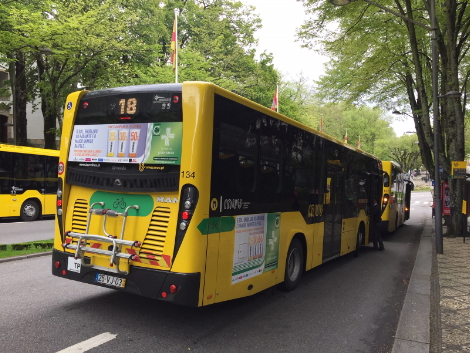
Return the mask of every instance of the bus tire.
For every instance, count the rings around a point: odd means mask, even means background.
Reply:
[[[357,235],[356,244],[356,248],[354,252],[354,257],[358,257],[362,246],[364,243],[364,227],[361,225],[358,230]]]
[[[20,217],[22,221],[33,221],[37,219],[40,213],[40,211],[39,206],[37,202],[32,200],[27,200],[21,205]]]
[[[284,281],[281,285],[281,289],[285,291],[292,291],[297,287],[300,282],[303,270],[304,264],[304,250],[300,241],[294,238],[291,243],[287,254],[285,270]]]

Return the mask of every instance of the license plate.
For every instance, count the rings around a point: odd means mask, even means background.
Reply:
[[[95,282],[106,285],[116,287],[124,288],[126,279],[121,278],[104,274],[98,273],[95,276]]]
[[[73,257],[68,257],[67,267],[68,271],[77,272],[75,273],[80,273],[81,269],[81,260],[80,258],[76,259]]]

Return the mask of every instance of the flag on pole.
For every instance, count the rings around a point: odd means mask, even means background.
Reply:
[[[360,136],[359,134],[358,143],[358,148],[361,148]]]
[[[277,85],[272,102],[271,110],[279,112],[278,95],[278,87]]]
[[[346,143],[347,145],[348,141],[347,129],[346,128],[346,133],[344,137],[344,143]]]
[[[177,19],[176,8],[175,11],[175,15],[173,28],[171,40],[171,45],[170,47],[171,51],[170,62],[172,63],[173,71],[175,74],[175,80],[176,84],[178,82],[177,57]]]

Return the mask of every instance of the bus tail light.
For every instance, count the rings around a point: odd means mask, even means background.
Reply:
[[[385,210],[386,206],[387,207],[389,200],[389,196],[388,194],[384,194],[383,196],[382,203],[382,210]]]
[[[169,286],[169,291],[171,294],[175,294],[177,292],[178,288],[176,285],[173,284]],[[164,291],[162,292],[161,293],[162,298],[166,298],[168,297],[168,293]]]
[[[62,243],[64,242],[63,227],[63,210],[62,206],[63,204],[62,200],[63,194],[63,178],[59,177],[58,178],[58,187],[57,194],[56,209],[57,221],[62,241]]]
[[[176,236],[174,252],[174,258],[175,258],[188,228],[197,205],[199,194],[198,190],[195,186],[190,184],[187,184],[182,187],[180,200],[181,200],[179,208],[178,221],[178,228],[176,231]]]
[[[384,205],[388,204],[389,196],[388,194],[384,194],[383,199],[383,203]]]
[[[55,268],[59,269],[61,266],[61,265],[60,261],[56,261],[54,264]]]

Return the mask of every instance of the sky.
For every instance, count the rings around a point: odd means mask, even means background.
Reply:
[[[257,50],[258,55],[264,51],[272,53],[274,57],[273,61],[276,68],[289,79],[294,80],[301,74],[312,81],[317,79],[324,74],[324,64],[328,62],[328,58],[320,55],[314,51],[301,47],[301,42],[296,41],[296,31],[308,17],[305,13],[303,5],[295,0],[241,0],[241,2],[247,5],[252,5],[256,7],[255,11],[261,18],[263,27],[254,34],[259,43]],[[399,117],[401,121],[394,120],[392,126],[397,136],[401,136],[408,131],[415,131],[414,123],[412,119],[406,115]]]

